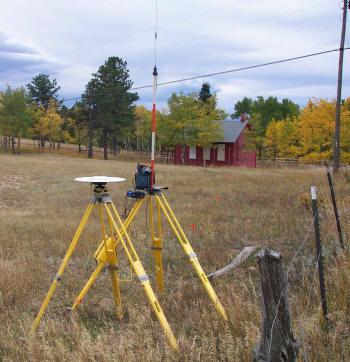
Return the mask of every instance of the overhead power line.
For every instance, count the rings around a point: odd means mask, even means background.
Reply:
[[[204,78],[232,73],[238,72],[246,70],[254,69],[277,64],[298,60],[316,56],[327,54],[340,51],[340,48],[333,49],[314,53],[312,53],[300,56],[288,58],[259,64],[255,65],[242,67],[228,70],[200,75],[184,78],[163,82],[157,84],[157,86],[161,86],[183,82],[197,79]],[[153,83],[149,85],[146,85],[132,88],[129,90],[137,90],[149,88],[153,87]],[[65,99],[64,98],[63,102],[74,100],[81,99],[81,97],[75,97],[77,98]],[[350,47],[345,47],[344,50],[349,50]]]
[[[158,83],[158,86],[182,82],[196,79],[203,78],[231,73],[252,69],[263,67],[276,64],[297,60],[310,57],[321,55],[325,54],[339,51],[341,49],[334,49],[310,54],[274,61],[250,66],[242,67],[224,71],[195,76],[191,77],[174,80],[160,83]],[[154,85],[147,85],[145,86],[135,87],[131,90],[135,90],[152,87]],[[343,49],[346,50],[350,49],[349,47]]]

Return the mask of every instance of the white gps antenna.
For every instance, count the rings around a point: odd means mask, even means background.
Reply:
[[[90,176],[88,177],[83,177],[75,178],[75,181],[92,183],[93,184],[104,184],[114,182],[121,182],[126,180],[123,178],[118,177],[100,176]]]

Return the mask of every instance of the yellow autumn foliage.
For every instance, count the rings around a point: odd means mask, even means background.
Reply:
[[[286,120],[278,121],[271,121],[267,129],[265,138],[264,145],[266,149],[266,153],[268,157],[276,157],[295,158],[299,155],[298,138],[298,127],[297,122],[291,121],[288,117]]]
[[[51,99],[46,107],[42,104],[37,107],[35,111],[35,117],[36,121],[34,126],[35,130],[40,137],[48,137],[51,144],[58,139],[61,131],[61,127],[63,123],[63,119],[58,112],[59,103],[52,99]]]
[[[333,138],[335,126],[335,110],[336,102],[323,99],[314,99],[309,100],[309,101],[298,117],[292,120],[288,119],[276,122],[277,121],[271,121],[267,129],[264,144],[266,151],[267,157],[278,157],[295,158],[300,157],[312,160],[331,160],[333,156]],[[341,162],[350,162],[350,97],[341,105],[340,156]]]
[[[332,155],[333,137],[335,121],[335,101],[329,102],[327,100],[319,99],[321,100],[314,99],[309,101],[305,108],[302,110],[298,120],[300,153],[306,158],[315,159],[323,159],[330,160]]]

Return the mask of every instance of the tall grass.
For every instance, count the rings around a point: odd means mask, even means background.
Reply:
[[[0,316],[0,361],[107,361],[111,360],[146,361],[252,361],[252,349],[258,340],[261,320],[258,270],[253,258],[236,270],[212,282],[230,320],[228,324],[220,319],[177,241],[163,218],[165,292],[158,298],[180,346],[179,354],[171,350],[138,282],[121,283],[124,314],[123,322],[118,321],[114,312],[109,274],[103,271],[75,312],[68,312],[66,308],[71,305],[95,267],[92,255],[101,239],[97,211],[95,210],[33,338],[27,334],[31,326],[90,199],[90,189],[88,185],[72,181],[76,176],[103,175],[125,177],[127,182],[109,185],[109,190],[118,210],[123,214],[126,191],[131,189],[135,162],[89,160],[45,154],[29,154],[18,156],[0,154]],[[327,297],[330,323],[328,329],[323,322],[319,296],[313,230],[292,266],[289,276],[294,331],[300,344],[300,360],[327,361],[350,360],[350,266],[348,253],[350,176],[345,171],[335,178],[335,187],[347,251],[342,254],[338,241],[325,170],[319,167],[300,169],[273,169],[204,168],[157,165],[157,184],[170,187],[165,194],[187,235],[207,274],[226,265],[246,245],[265,245],[283,254],[285,266],[289,264],[312,224],[312,215],[307,198],[311,185],[316,185],[321,199],[321,235],[325,256]],[[133,222],[131,233],[133,242],[156,291],[153,260],[146,213],[144,207]],[[121,275],[127,276],[129,270],[125,255],[120,252]]]

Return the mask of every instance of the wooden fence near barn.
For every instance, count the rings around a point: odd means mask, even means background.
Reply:
[[[62,154],[87,158],[87,145],[80,145],[80,153],[79,150],[79,145],[75,144],[61,143],[56,142],[50,146],[48,141],[45,142],[45,146],[41,146],[39,140],[24,139],[20,139],[21,151],[25,152],[27,151],[45,153]],[[116,151],[110,148],[107,149],[108,158],[113,159],[119,159],[144,162],[149,162],[150,154],[149,152],[139,151],[139,152],[123,149],[119,146]],[[174,152],[169,150],[164,150],[160,152],[155,152],[155,158],[159,163],[174,164]],[[104,149],[101,147],[97,147],[93,146],[93,157],[95,158],[102,159],[104,155]],[[0,141],[0,151],[4,151],[4,147],[3,140]],[[11,153],[11,145],[6,150]],[[18,141],[16,138],[16,148]]]
[[[79,153],[79,145],[75,144],[61,143],[56,143],[50,146],[50,144],[47,140],[44,147],[40,146],[40,142],[38,140],[22,139],[20,140],[21,150],[25,151],[44,152],[64,154],[82,157],[87,157],[87,145],[81,145]],[[277,157],[273,158],[257,159],[257,167],[273,167],[277,168],[284,167],[301,167],[311,165],[319,166],[332,165],[332,162],[324,159],[313,160],[305,158],[284,158]],[[116,151],[108,147],[107,153],[109,158],[137,160],[137,159],[148,161],[149,156],[149,152],[127,150],[118,146]],[[165,149],[159,152],[155,152],[155,157],[158,162],[168,164],[174,164],[174,151]],[[93,146],[94,158],[103,158],[104,150],[102,147],[97,147]],[[341,163],[340,167],[346,167],[350,165],[346,163]],[[0,151],[3,151],[4,146],[2,141],[0,144]],[[11,147],[6,150],[10,151]],[[16,139],[16,147],[18,141]]]
[[[268,167],[273,167],[277,168],[282,167],[301,167],[304,165],[312,165],[319,166],[332,165],[332,161],[321,159],[316,160],[304,158],[283,158],[275,157],[277,158],[263,159],[257,159],[257,166]],[[344,167],[350,165],[347,163],[341,163],[340,166]]]

